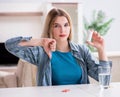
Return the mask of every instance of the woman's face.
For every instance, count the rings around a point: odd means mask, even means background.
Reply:
[[[70,26],[66,17],[62,16],[58,16],[55,20],[55,22],[53,24],[53,29],[52,33],[53,37],[56,41],[66,41],[68,39],[70,32]]]

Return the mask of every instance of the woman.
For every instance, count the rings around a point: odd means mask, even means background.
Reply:
[[[98,50],[99,60],[100,61],[96,61],[96,60],[91,54],[89,50],[86,46],[78,44],[71,42],[72,36],[72,25],[70,17],[68,13],[61,9],[56,8],[52,8],[49,12],[46,18],[45,27],[44,25],[44,30],[40,39],[34,39],[31,37],[18,37],[10,39],[6,41],[6,49],[10,52],[16,56],[25,60],[33,64],[37,65],[38,69],[37,80],[38,85],[41,86],[57,85],[78,84],[88,84],[89,82],[88,75],[92,77],[96,80],[98,80],[98,66],[101,65],[109,65],[109,62],[105,53],[105,47],[104,40],[97,32],[93,31],[92,42],[86,42],[90,45],[94,46]]]

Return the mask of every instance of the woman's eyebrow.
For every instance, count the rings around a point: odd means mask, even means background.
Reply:
[[[58,23],[52,23],[55,24],[60,24]]]
[[[54,23],[52,24],[61,24],[56,22]],[[63,23],[66,24],[70,24],[67,22]]]

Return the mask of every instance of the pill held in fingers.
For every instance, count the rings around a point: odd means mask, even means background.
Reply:
[[[92,39],[93,31],[90,31],[89,29],[87,36],[87,40],[85,40],[90,42]]]

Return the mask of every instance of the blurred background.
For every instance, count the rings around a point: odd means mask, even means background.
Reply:
[[[0,0],[0,87],[7,87],[2,83],[1,78],[5,78],[2,76],[10,75],[13,71],[12,76],[13,74],[15,78],[15,80],[17,75],[17,80],[20,81],[28,83],[27,85],[23,83],[23,86],[31,86],[33,81],[29,78],[33,79],[33,78],[29,76],[34,76],[31,72],[33,67],[30,67],[29,63],[19,60],[18,58],[7,52],[4,46],[4,43],[7,39],[18,36],[31,36],[34,38],[39,38],[43,28],[45,18],[47,13],[51,8],[56,7],[62,8],[66,10],[70,15],[72,19],[73,25],[73,30],[74,34],[73,41],[77,43],[83,44],[85,41],[87,31],[92,28],[99,30],[101,35],[103,35],[104,38],[106,42],[106,50],[108,58],[112,61],[113,66],[112,73],[112,82],[116,82],[120,81],[120,70],[119,72],[120,66],[120,46],[118,42],[120,41],[120,35],[119,31],[120,19],[119,7],[120,1],[118,0],[113,0],[115,1],[109,0]],[[20,74],[24,75],[24,79],[18,74]],[[97,57],[96,52],[95,54],[92,50],[93,54]],[[91,80],[91,82],[95,82],[92,79]],[[12,86],[11,82],[10,84],[10,88]],[[16,87],[15,83],[12,85]],[[21,68],[19,68],[19,63]],[[18,73],[16,75],[16,72],[20,72]],[[10,73],[5,73],[5,72],[9,72]],[[4,73],[1,71],[5,71]],[[23,65],[26,64],[25,66]]]
[[[72,17],[75,36],[74,41],[82,43],[83,33],[83,24],[82,20],[83,16],[87,18],[88,21],[91,21],[91,18],[94,10],[99,11],[97,10],[102,10],[105,14],[107,19],[114,18],[114,20],[111,24],[110,28],[105,36],[104,35],[106,42],[106,50],[109,51],[119,51],[120,49],[120,45],[118,45],[119,38],[120,34],[118,29],[120,24],[120,18],[119,7],[120,1],[118,0],[111,1],[107,0],[65,0],[59,0],[59,2],[56,0],[0,0],[0,13],[8,12],[8,13],[12,12],[15,13],[20,12],[24,14],[24,12],[26,12],[26,16],[24,15],[14,15],[14,13],[11,17],[9,14],[7,16],[1,15],[0,16],[0,42],[4,42],[7,39],[14,36],[20,36],[18,35],[27,36],[39,37],[40,34],[42,30],[42,28],[44,21],[45,16],[49,9],[53,6],[61,7],[65,9],[70,13],[71,17]],[[35,16],[35,13],[39,13],[40,11],[42,14],[43,15],[37,14]],[[27,14],[28,12],[28,16]],[[31,16],[30,14],[31,12]],[[32,14],[33,12],[33,16]]]

